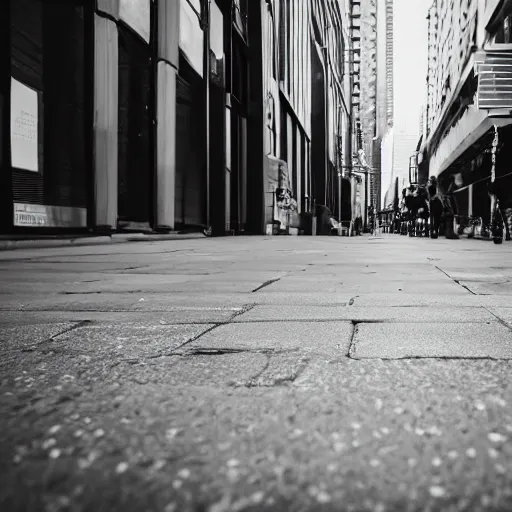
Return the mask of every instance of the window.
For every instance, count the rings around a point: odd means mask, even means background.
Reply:
[[[500,25],[495,34],[494,39],[495,44],[508,44],[512,43],[512,14],[507,15],[503,21]]]
[[[247,22],[248,4],[248,0],[234,0],[234,4],[235,24],[243,36],[247,38]]]

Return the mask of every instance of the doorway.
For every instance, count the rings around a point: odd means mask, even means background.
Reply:
[[[122,229],[137,228],[149,228],[152,222],[153,158],[152,151],[153,143],[151,114],[152,110],[152,76],[151,45],[148,44],[126,25],[119,23],[119,95],[118,162],[118,227]]]

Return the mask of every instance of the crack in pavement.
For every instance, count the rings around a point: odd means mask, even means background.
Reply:
[[[505,321],[497,315],[487,307],[485,307],[483,308],[496,318],[498,322],[509,330],[512,331],[512,326],[510,325]]]
[[[434,267],[448,277],[449,279],[465,289],[474,295],[478,295],[469,288],[466,286],[460,283],[459,280],[454,279],[446,272],[442,269],[436,265],[434,265]]]
[[[51,336],[32,346],[27,348],[21,349],[21,352],[33,352],[39,349],[45,344],[54,340],[58,337],[68,333],[91,323],[90,319],[77,322],[73,325]]]
[[[234,312],[234,313],[231,317],[226,323],[229,323],[239,316],[244,314],[256,307],[257,305],[256,303],[252,303],[250,304],[246,304],[242,306],[239,310]]]
[[[277,279],[272,279],[265,282],[261,285],[252,291],[252,293],[254,293],[276,282],[280,280],[282,278],[275,278]]]
[[[274,387],[283,385],[294,382],[304,371],[307,367],[310,361],[309,356],[302,356],[299,360],[296,370],[292,367],[288,375],[281,377],[272,377],[272,373],[267,379],[264,378],[265,374],[271,367],[273,357],[281,353],[296,351],[298,350],[293,349],[289,350],[274,351],[266,353],[267,359],[262,369],[252,376],[243,382],[233,382],[229,384],[232,387],[245,387],[249,388],[258,387]],[[256,351],[248,350],[245,352],[254,352]]]
[[[255,383],[256,379],[257,379],[270,367],[271,357],[269,354],[265,354],[266,356],[266,360],[265,364],[261,370],[251,377],[243,384],[238,383],[233,383],[232,387],[239,387],[243,386],[248,387],[256,387]]]
[[[301,351],[300,348],[281,349],[269,348],[248,348],[218,347],[214,348],[204,347],[198,347],[179,355],[187,356],[204,355],[219,355],[235,353],[249,353],[270,355],[287,354]]]
[[[356,321],[351,321],[352,327],[352,332],[350,338],[348,353],[345,356],[351,359],[355,359],[354,354],[355,356],[355,337],[358,331],[358,323],[361,323]]]

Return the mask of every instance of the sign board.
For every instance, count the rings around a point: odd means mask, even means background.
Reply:
[[[151,31],[150,24],[150,0],[119,0],[119,18],[122,20],[136,32],[149,44]]]
[[[478,109],[484,110],[497,109],[512,109],[512,52],[508,51],[490,51],[485,54],[482,62],[477,65],[478,75],[478,86],[477,101]]]
[[[13,208],[14,226],[21,227],[87,227],[87,210],[84,208],[62,207],[46,205],[42,205],[19,203],[14,203]]]
[[[14,225],[19,226],[42,227],[48,225],[48,216],[44,205],[40,205],[24,204],[14,203]]]
[[[203,75],[203,32],[200,26],[195,10],[201,4],[192,2],[193,7],[189,4],[187,0],[180,0],[180,24],[179,45],[193,69],[202,77]]]
[[[35,172],[39,171],[38,127],[38,92],[13,78],[11,80],[11,113],[10,117],[12,166],[13,168],[26,170]]]

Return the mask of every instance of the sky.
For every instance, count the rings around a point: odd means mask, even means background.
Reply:
[[[415,151],[420,135],[420,120],[421,110],[426,101],[426,87],[428,44],[428,27],[426,17],[429,9],[432,4],[432,0],[394,0],[394,131],[395,143],[394,168],[398,176],[408,177],[409,156]]]

